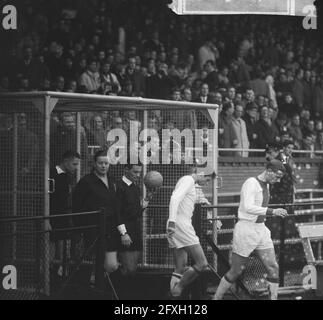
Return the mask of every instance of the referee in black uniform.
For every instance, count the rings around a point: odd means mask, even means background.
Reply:
[[[118,225],[118,230],[121,236],[121,244],[119,248],[119,256],[121,264],[121,277],[120,282],[122,292],[128,294],[121,296],[124,298],[132,298],[131,292],[135,285],[135,276],[139,259],[139,256],[143,246],[142,241],[142,214],[148,205],[148,201],[142,198],[140,189],[138,185],[142,172],[142,164],[127,164],[124,169],[124,174],[121,180],[117,184],[116,196],[118,207],[117,211]]]
[[[117,231],[116,224],[117,219],[115,207],[116,207],[116,189],[114,179],[108,174],[110,163],[105,150],[99,150],[94,157],[94,166],[92,172],[81,179],[76,186],[73,195],[73,212],[79,212],[96,211],[105,208],[107,221],[106,230],[106,242],[104,268],[107,273],[111,273],[118,270],[117,251],[120,241],[120,236]],[[78,225],[84,226],[93,225],[97,225],[99,222],[98,216],[92,216],[86,215],[78,219]],[[84,231],[84,240],[89,247],[95,240],[98,234],[96,229]]]

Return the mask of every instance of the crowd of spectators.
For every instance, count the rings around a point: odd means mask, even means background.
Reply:
[[[37,0],[30,2],[26,1],[23,22],[25,31],[1,58],[0,79],[0,92],[13,91],[45,91],[70,92],[137,97],[218,104],[220,108],[219,127],[219,148],[264,149],[268,143],[293,139],[296,149],[323,150],[323,56],[322,43],[303,30],[301,21],[298,17],[252,16],[176,16],[163,1],[117,0],[49,1]],[[113,127],[125,127],[130,120],[138,120],[135,114],[116,113],[91,114],[83,120],[84,132],[89,144],[103,144],[105,131]],[[183,129],[188,126],[192,128],[203,127],[203,115],[191,111],[171,117],[156,111],[149,121],[151,126]],[[248,152],[236,151],[234,155],[247,157]],[[57,123],[66,120],[69,116],[57,118]]]

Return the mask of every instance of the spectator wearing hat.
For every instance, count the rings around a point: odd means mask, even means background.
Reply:
[[[258,108],[256,104],[252,102],[251,102],[246,105],[245,113],[243,117],[241,118],[244,120],[246,124],[247,133],[250,146],[251,150],[257,147],[256,141],[257,141],[258,136],[256,130],[256,125],[258,113]]]

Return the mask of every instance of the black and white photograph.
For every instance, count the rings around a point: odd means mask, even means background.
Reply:
[[[224,300],[293,300],[323,300],[323,36],[321,2],[312,0],[27,0],[0,0],[0,300],[109,300],[107,315],[117,319],[180,316],[208,317]]]

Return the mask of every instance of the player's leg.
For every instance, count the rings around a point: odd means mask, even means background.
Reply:
[[[277,299],[279,283],[279,268],[276,259],[273,242],[272,242],[270,230],[266,226],[263,231],[263,235],[259,244],[256,249],[256,252],[259,258],[263,263],[268,273],[267,281],[268,281],[270,289],[270,297],[272,301]]]
[[[257,233],[255,233],[254,226],[252,223],[239,221],[234,227],[232,255],[231,268],[221,280],[213,299],[218,300],[222,299],[225,293],[230,289],[231,285],[235,282],[245,269],[245,267],[248,258],[252,251],[256,248],[258,244],[258,240]]]
[[[175,247],[173,252],[174,258],[175,268],[171,278],[170,285],[170,290],[172,291],[174,287],[181,279],[186,269],[187,265],[188,256],[187,253],[184,248],[176,249]]]
[[[185,249],[190,257],[194,260],[194,265],[188,268],[184,273],[182,278],[178,283],[173,289],[172,291],[172,295],[176,297],[180,296],[185,288],[191,283],[203,272],[207,269],[208,265],[208,263],[202,248],[200,244],[196,244],[191,246],[185,247]]]
[[[248,258],[237,254],[238,253],[232,253],[232,258],[231,267],[230,269],[221,280],[216,292],[213,298],[213,300],[219,300],[223,299],[224,294],[228,291],[234,282],[238,279],[245,269],[245,268]]]
[[[270,291],[270,299],[273,300],[277,300],[279,284],[279,268],[276,259],[274,248],[270,248],[268,249],[256,250],[256,252],[259,258],[263,263],[266,268],[268,275],[267,280],[269,285]]]

